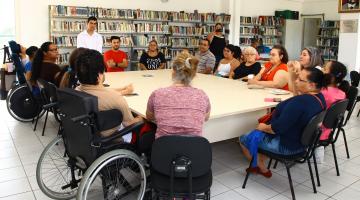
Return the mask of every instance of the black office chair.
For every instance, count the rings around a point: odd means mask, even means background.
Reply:
[[[338,176],[340,175],[337,160],[335,146],[335,144],[338,138],[339,134],[339,133],[344,122],[345,117],[345,113],[349,103],[349,99],[344,99],[346,100],[341,100],[335,103],[329,107],[325,116],[323,123],[324,127],[332,129],[328,139],[326,140],[320,140],[317,145],[317,147],[322,146],[327,147],[325,146],[331,145],[333,153],[334,159],[337,175]],[[318,183],[319,187],[320,186],[320,182],[318,173],[316,160],[314,156],[314,162]],[[347,147],[346,137],[344,133],[344,141]]]
[[[153,144],[151,156],[150,183],[156,199],[164,196],[167,199],[179,198],[200,199],[210,200],[210,188],[212,184],[212,173],[211,169],[212,157],[212,151],[211,146],[206,138],[195,136],[168,135],[158,138]]]
[[[359,72],[355,71],[351,71],[350,73],[351,85],[352,86],[356,88],[359,86],[360,79],[360,75]],[[357,103],[358,102],[360,101],[360,96],[357,96],[355,103],[354,108]],[[359,117],[360,113],[360,108],[357,114],[357,117]]]
[[[326,111],[322,111],[322,112],[318,114],[312,118],[304,129],[302,135],[301,139],[301,143],[306,147],[305,151],[297,154],[291,155],[283,155],[277,154],[258,148],[258,153],[262,154],[270,158],[270,159],[274,159],[282,163],[286,166],[292,197],[293,200],[295,200],[295,195],[291,176],[290,172],[290,168],[297,163],[302,163],[307,162],[309,169],[314,193],[317,192],[315,184],[312,170],[310,160],[314,153],[315,146],[320,136],[321,132],[320,125],[324,118]],[[245,188],[248,178],[250,174],[250,170],[246,175],[242,188]],[[253,160],[251,160],[249,166],[251,167]]]
[[[41,99],[43,107],[43,109],[45,112],[45,119],[42,132],[42,136],[44,136],[44,134],[46,127],[48,117],[48,113],[51,112],[53,113],[56,120],[56,121],[60,122],[60,120],[58,114],[57,89],[57,87],[53,84],[42,79],[37,79],[37,84],[40,90]],[[40,117],[40,112],[35,119],[35,124],[33,129],[34,131],[36,130],[38,121]]]
[[[40,188],[47,196],[56,199],[70,199],[78,195],[77,199],[85,199],[91,195],[100,195],[93,198],[97,199],[103,198],[108,199],[120,199],[124,196],[135,195],[141,199],[144,196],[146,183],[146,175],[142,160],[140,156],[142,152],[138,151],[136,144],[129,144],[121,142],[121,137],[126,134],[133,132],[141,139],[139,135],[140,130],[144,123],[139,122],[129,126],[106,137],[100,135],[101,131],[117,127],[122,120],[122,113],[118,110],[98,111],[98,106],[97,97],[93,96],[89,94],[71,89],[57,89],[59,115],[63,129],[62,134],[49,143],[41,155],[38,162],[37,169],[37,181]],[[92,193],[95,191],[101,191],[98,193]]]
[[[352,86],[350,86],[349,90],[346,94],[347,99],[349,100],[346,110],[346,116],[344,121],[340,128],[340,130],[343,134],[344,142],[346,148],[347,158],[350,158],[347,142],[344,128],[346,125],[351,116],[353,111],[356,104],[356,100],[358,96],[358,90],[356,87]]]

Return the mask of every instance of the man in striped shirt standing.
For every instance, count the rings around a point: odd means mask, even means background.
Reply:
[[[216,60],[214,55],[209,51],[210,42],[208,39],[204,38],[200,41],[199,51],[196,55],[196,56],[199,60],[197,73],[210,74],[212,74],[213,70],[215,66],[215,62]]]

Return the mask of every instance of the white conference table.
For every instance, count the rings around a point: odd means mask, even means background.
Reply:
[[[209,96],[211,107],[210,119],[205,124],[203,130],[203,136],[207,138],[210,142],[215,142],[234,138],[247,133],[255,128],[257,124],[257,119],[266,113],[266,109],[276,106],[277,102],[265,102],[263,98],[272,97],[277,97],[283,100],[292,96],[291,94],[285,95],[275,95],[270,93],[271,89],[248,89],[245,82],[218,77],[210,75],[206,75],[198,73],[191,84],[194,87],[202,89]],[[109,88],[119,88],[131,83],[134,85],[134,93],[139,94],[136,96],[129,96],[125,97],[131,109],[136,113],[144,117],[146,112],[147,102],[151,92],[159,88],[172,85],[171,70],[153,70],[151,71],[140,71],[118,72],[106,73],[105,78],[105,83],[110,85]]]

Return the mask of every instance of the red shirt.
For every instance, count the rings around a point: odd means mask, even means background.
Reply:
[[[104,53],[104,60],[106,64],[107,70],[107,72],[121,72],[125,70],[125,68],[119,67],[111,67],[107,65],[107,61],[111,60],[112,59],[115,63],[119,63],[123,62],[124,59],[127,59],[127,54],[124,52],[120,50],[116,51],[112,50],[109,50]]]
[[[261,81],[273,81],[275,75],[279,70],[283,70],[287,72],[288,70],[287,65],[283,63],[277,66],[271,71],[269,70],[271,70],[273,66],[272,66],[271,62],[266,62],[264,66],[265,66],[265,70],[261,76]],[[283,88],[280,88],[284,90],[289,90],[288,85],[287,83]]]

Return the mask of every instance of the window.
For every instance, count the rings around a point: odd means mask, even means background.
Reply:
[[[5,45],[9,46],[8,45],[8,41],[10,40],[14,40],[15,38],[15,0],[0,0],[0,18],[1,22],[0,31],[0,50]],[[0,51],[0,61],[2,65],[3,57],[3,51]]]

